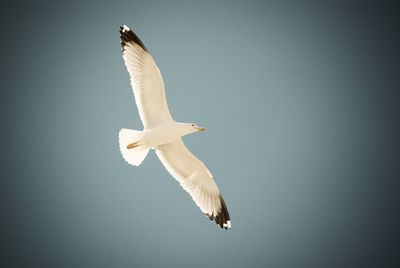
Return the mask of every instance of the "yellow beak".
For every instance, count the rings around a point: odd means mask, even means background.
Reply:
[[[206,131],[206,129],[204,128],[199,128],[201,127],[197,128],[199,131]]]

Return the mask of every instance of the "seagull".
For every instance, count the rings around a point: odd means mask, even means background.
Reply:
[[[144,127],[143,132],[129,129],[121,129],[119,133],[119,146],[123,157],[130,165],[139,166],[145,158],[150,149],[154,149],[159,159],[166,169],[192,197],[194,201],[204,214],[222,228],[231,229],[231,220],[225,202],[210,172],[204,164],[189,151],[182,141],[181,137],[188,134],[207,130],[192,123],[182,123],[174,121],[168,109],[162,76],[155,62],[142,42],[128,26],[124,25],[120,29],[120,33],[123,59],[129,73],[137,107]]]

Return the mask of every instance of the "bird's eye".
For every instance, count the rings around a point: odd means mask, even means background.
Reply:
[[[191,125],[194,127],[194,124]]]

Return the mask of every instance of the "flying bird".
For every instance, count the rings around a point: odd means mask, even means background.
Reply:
[[[205,165],[188,150],[181,139],[184,135],[207,130],[192,123],[182,123],[174,121],[168,109],[162,76],[155,62],[142,42],[128,26],[124,25],[120,28],[120,33],[123,59],[129,73],[137,107],[144,127],[143,132],[129,129],[121,129],[119,133],[119,146],[123,157],[130,165],[139,166],[146,156],[150,149],[154,149],[161,162],[167,170],[191,196],[203,213],[222,228],[231,229],[231,221],[226,205],[214,180],[212,175]]]

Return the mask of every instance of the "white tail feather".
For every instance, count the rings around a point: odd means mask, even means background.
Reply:
[[[124,159],[130,164],[135,166],[139,166],[145,158],[150,148],[142,146],[140,146],[130,149],[127,148],[128,145],[132,143],[136,142],[140,140],[142,136],[142,132],[140,131],[133,130],[127,129],[121,129],[119,133],[119,144],[120,150]]]

